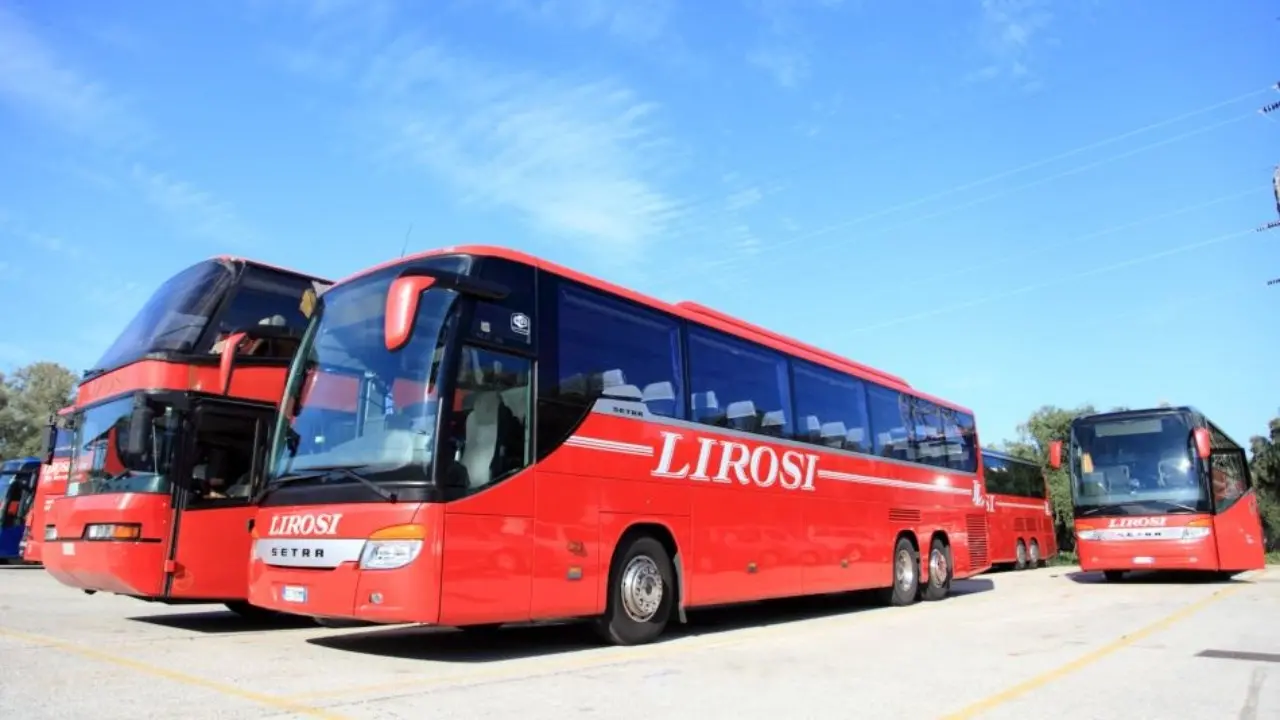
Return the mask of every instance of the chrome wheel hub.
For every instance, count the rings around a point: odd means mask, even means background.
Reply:
[[[632,559],[623,570],[621,577],[621,600],[623,608],[629,618],[636,622],[646,622],[653,618],[661,605],[664,589],[664,584],[656,563],[647,556],[641,555]]]
[[[948,563],[945,552],[940,549],[934,549],[931,554],[929,570],[930,572],[930,582],[935,585],[941,586],[945,583],[949,573]]]
[[[899,553],[895,567],[895,575],[897,584],[900,589],[904,591],[910,591],[915,581],[916,570],[915,565],[910,552],[904,551]]]

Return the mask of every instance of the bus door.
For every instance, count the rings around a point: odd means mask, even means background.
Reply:
[[[202,399],[195,402],[187,424],[174,491],[175,516],[166,569],[166,596],[173,598],[218,600],[243,599],[247,593],[249,556],[252,545],[247,523],[253,514],[252,495],[263,472],[274,412],[272,407],[221,400]]]
[[[1265,564],[1265,545],[1261,524],[1256,492],[1250,492],[1250,479],[1244,451],[1240,449],[1214,449],[1209,457],[1212,496],[1214,507],[1213,524],[1217,547],[1219,568],[1226,571],[1260,568]]]

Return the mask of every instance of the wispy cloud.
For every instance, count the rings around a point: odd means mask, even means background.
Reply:
[[[104,84],[91,79],[64,59],[32,29],[30,25],[9,6],[0,5],[0,101],[22,114],[29,114],[76,135],[112,145],[134,145],[145,139],[146,127],[128,108],[123,98]]]
[[[747,52],[745,58],[748,64],[766,73],[782,88],[794,88],[803,83],[811,73],[810,40],[804,17],[805,13],[828,12],[844,6],[846,0],[746,0],[746,7],[761,24],[759,35],[752,49]]]
[[[66,259],[79,259],[82,254],[82,248],[60,236],[32,226],[18,218],[13,212],[0,207],[0,236],[8,236],[26,244],[30,247],[45,252],[59,255]]]
[[[600,31],[626,41],[644,43],[656,41],[668,31],[675,6],[674,0],[630,0],[622,3],[617,0],[504,0],[503,6],[514,12],[546,24],[578,30]]]
[[[242,247],[251,244],[258,236],[244,221],[230,203],[201,188],[163,172],[150,169],[140,164],[134,164],[131,175],[147,201],[167,216],[179,231],[226,247]]]
[[[1053,20],[1047,0],[982,0],[979,30],[979,40],[987,61],[983,67],[968,75],[967,81],[1011,80],[1028,90],[1040,89],[1042,82],[1035,73],[1034,60],[1038,46]]]

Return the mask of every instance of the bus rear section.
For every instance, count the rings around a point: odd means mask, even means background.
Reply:
[[[1067,455],[1080,566],[1086,571],[1102,571],[1113,581],[1134,570],[1179,570],[1204,571],[1226,576],[1264,566],[1265,557],[1261,517],[1244,450],[1196,410],[1188,407],[1141,410],[1086,416],[1073,420]],[[1060,446],[1051,452],[1051,463],[1061,464]]]
[[[1047,482],[1041,467],[1032,462],[984,448],[982,452],[983,472],[986,487],[991,561],[993,565],[1011,566],[1019,570],[1042,566],[1057,553],[1057,543],[1052,509],[1048,494]]]
[[[287,367],[317,296],[328,282],[246,260],[219,258],[196,264],[166,281],[78,386],[76,406],[68,418],[72,449],[67,494],[52,503],[53,529],[47,530],[43,559],[49,573],[64,584],[90,592],[107,592],[167,603],[222,602],[238,612],[258,613],[245,602],[253,499]]]
[[[65,495],[70,466],[71,434],[64,425],[65,419],[75,408],[64,408],[45,430],[45,454],[39,474],[31,508],[25,525],[22,552],[23,561],[35,564],[42,564],[44,542],[47,534],[55,531],[52,510],[54,501]]]
[[[40,460],[36,456],[5,461],[0,466],[0,540],[0,562],[9,563],[21,561],[21,546],[27,519],[35,493],[36,481],[41,465]]]
[[[689,607],[875,588],[893,605],[944,598],[952,581],[987,570],[987,525],[972,414],[926,397],[896,378],[691,304],[666,305],[524,255],[496,248],[456,248],[382,267],[337,284],[325,295],[289,373],[254,535],[249,599],[256,606],[303,615],[386,623],[415,622],[468,628],[544,619],[591,618],[609,641],[626,644],[650,641]]]

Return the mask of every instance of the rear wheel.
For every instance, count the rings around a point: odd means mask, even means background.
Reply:
[[[1037,568],[1041,566],[1042,562],[1040,555],[1040,548],[1037,540],[1032,539],[1030,544],[1029,553],[1029,559],[1030,567]]]
[[[1016,542],[1015,554],[1016,556],[1015,569],[1020,571],[1026,569],[1027,565],[1027,547],[1022,539],[1018,539]]]
[[[1126,571],[1120,570],[1105,570],[1104,575],[1107,582],[1118,582],[1123,580]]]
[[[663,632],[674,608],[676,588],[671,560],[662,544],[652,536],[642,535],[631,540],[611,565],[606,611],[595,623],[597,632],[607,641],[619,645],[635,645],[651,642]]]
[[[927,601],[935,601],[943,599],[949,594],[953,574],[950,547],[939,538],[934,538],[931,543],[929,558],[929,578],[923,592],[923,598]]]

